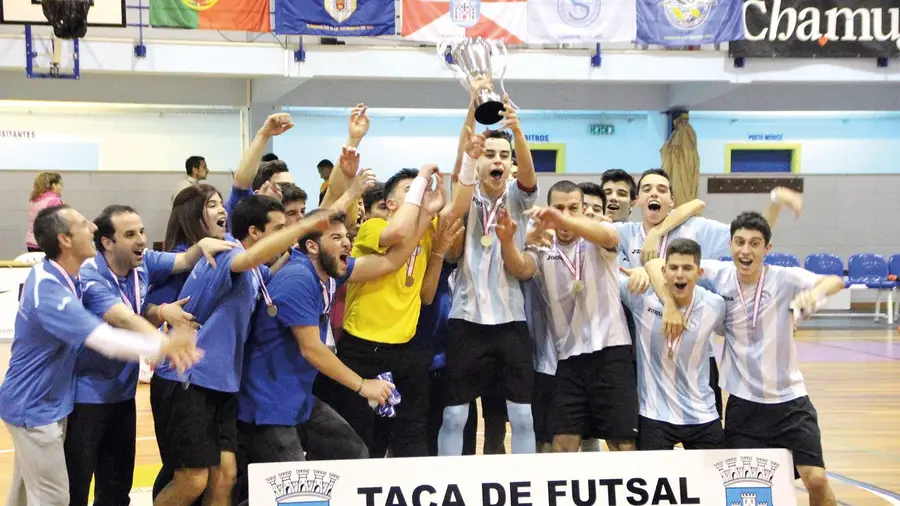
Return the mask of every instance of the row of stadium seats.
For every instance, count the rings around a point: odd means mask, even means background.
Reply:
[[[889,324],[893,324],[895,316],[893,293],[895,289],[900,288],[900,254],[894,254],[886,261],[882,255],[871,253],[860,253],[849,256],[846,268],[842,259],[838,255],[827,253],[815,253],[806,257],[803,267],[812,272],[822,275],[835,275],[844,278],[846,288],[865,288],[877,291],[875,314],[875,320],[885,317]],[[776,265],[786,267],[800,267],[801,263],[795,255],[787,253],[771,253],[765,257],[764,262],[769,265]],[[880,312],[882,296],[886,296],[887,312],[883,316]],[[721,261],[732,261],[732,257],[720,257]],[[900,304],[896,310],[900,313]]]

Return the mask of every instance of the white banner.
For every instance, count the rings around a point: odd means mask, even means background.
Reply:
[[[388,506],[560,506],[611,505],[796,506],[792,457],[787,450],[695,450],[691,451],[616,452],[448,457],[254,464],[249,467],[249,506]]]
[[[632,0],[528,0],[527,13],[528,18],[527,43],[562,43],[568,41],[625,42],[631,42],[636,39],[637,29],[637,17],[636,2]]]

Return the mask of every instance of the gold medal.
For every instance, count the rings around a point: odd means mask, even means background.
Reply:
[[[277,306],[273,304],[267,306],[267,313],[269,317],[276,317],[278,312]]]
[[[584,290],[585,286],[584,282],[580,280],[576,280],[573,284],[573,288],[575,293],[580,293]]]
[[[405,283],[405,286],[408,287],[412,287],[414,284],[414,280],[412,276],[407,276]]]
[[[481,241],[482,246],[486,248],[491,246],[493,243],[493,239],[491,236],[486,235],[482,236]]]
[[[674,352],[672,348],[671,347],[668,351],[668,357],[670,360],[673,359],[674,355]]]

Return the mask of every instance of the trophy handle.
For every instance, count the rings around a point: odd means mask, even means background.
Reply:
[[[496,40],[496,48],[498,49],[501,63],[500,67],[500,75],[499,77],[501,90],[503,95],[507,95],[505,88],[505,78],[508,62],[508,51],[503,40]],[[510,98],[509,101],[510,106],[514,109],[520,109]]]
[[[467,90],[469,89],[469,83],[467,77],[458,64],[448,62],[446,56],[448,49],[452,50],[453,45],[451,41],[446,41],[446,40],[438,45],[437,46],[437,55],[451,71],[460,81],[463,87]]]

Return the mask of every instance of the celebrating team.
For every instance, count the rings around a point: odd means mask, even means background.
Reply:
[[[475,134],[474,95],[488,83],[475,80],[447,198],[442,173],[433,165],[401,170],[382,185],[360,163],[358,148],[370,126],[364,105],[353,109],[348,137],[319,209],[304,216],[295,207],[295,189],[283,161],[257,163],[268,140],[292,127],[288,114],[272,114],[242,157],[228,201],[212,186],[200,184],[182,190],[174,199],[163,252],[148,251],[141,217],[130,206],[109,205],[93,223],[66,205],[45,209],[34,222],[35,239],[47,256],[28,276],[17,317],[9,371],[0,389],[0,412],[17,449],[9,505],[87,505],[91,480],[95,480],[94,505],[128,505],[135,458],[137,361],[148,356],[159,358],[149,389],[162,467],[154,488],[154,505],[229,504],[247,500],[246,466],[261,462],[474,454],[475,400],[481,397],[486,426],[511,426],[513,453],[587,451],[602,439],[612,451],[767,447],[788,448],[813,504],[836,504],[826,478],[816,412],[806,393],[792,343],[795,314],[808,314],[843,285],[842,279],[764,264],[776,218],[784,205],[801,212],[800,195],[777,187],[764,213],[743,212],[730,225],[702,218],[703,202],[674,203],[669,175],[655,168],[635,179],[618,169],[604,173],[600,184],[559,181],[548,189],[546,205],[537,205],[538,179],[517,114],[507,101],[500,129]],[[726,336],[718,370],[712,335]],[[633,204],[641,209],[641,222],[627,222]],[[723,423],[720,385],[730,394]]]

